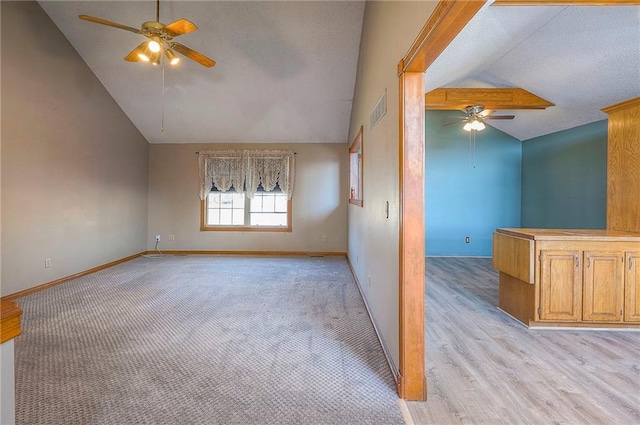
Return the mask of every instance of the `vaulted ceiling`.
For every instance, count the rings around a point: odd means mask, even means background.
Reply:
[[[365,2],[259,1],[161,1],[160,5],[160,21],[166,24],[184,17],[198,26],[198,30],[181,36],[177,41],[215,60],[217,65],[209,69],[185,58],[174,68],[165,66],[163,91],[163,69],[150,64],[125,62],[123,58],[144,40],[144,36],[78,19],[81,13],[138,28],[145,21],[155,21],[156,1],[39,1],[42,7],[71,43],[127,115],[150,143],[228,142],[328,142],[343,143],[347,140]]]
[[[254,1],[160,1],[160,22],[168,23],[183,17],[194,22],[200,29],[180,37],[180,42],[214,59],[218,65],[208,69],[184,58],[177,68],[164,67],[164,84],[162,67],[123,61],[124,57],[145,38],[141,35],[79,20],[78,14],[91,15],[138,28],[143,21],[155,20],[155,1],[39,1],[40,5],[58,26],[119,105],[150,143],[224,142],[347,142],[365,2],[361,1]],[[513,121],[489,121],[490,125],[523,140],[607,118],[600,108],[640,95],[640,6],[590,7],[581,6],[515,7],[486,5],[428,70],[425,77],[427,91],[439,87],[521,87],[556,104],[542,111],[498,111],[517,116]]]
[[[607,118],[599,109],[640,95],[640,6],[508,6],[486,5],[473,19],[426,72],[425,83],[427,91],[440,87],[521,87],[555,104],[545,110],[501,110],[498,114],[515,114],[514,120],[488,121],[489,124],[521,140],[525,140]]]

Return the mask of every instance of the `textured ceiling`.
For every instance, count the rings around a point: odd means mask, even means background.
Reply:
[[[500,113],[517,115],[512,121],[488,121],[491,125],[521,140],[526,140],[546,134],[605,119],[606,115],[599,109],[640,95],[640,6],[588,7],[583,6],[521,7],[503,7],[486,5],[426,72],[425,76],[426,92],[438,87],[521,87],[557,105],[541,111],[535,110],[499,111]]]
[[[40,1],[41,5],[148,141],[154,143],[221,142],[328,142],[345,143],[347,139],[365,2],[335,1],[246,2],[242,1],[161,1],[160,20],[166,24],[183,16],[198,25],[198,31],[178,37],[178,41],[216,60],[218,64],[210,70],[184,58],[178,67],[165,69],[163,102],[162,69],[146,64],[125,62],[121,59],[144,39],[141,35],[82,21],[76,15],[85,14],[137,27],[144,21],[155,19],[155,1]],[[640,95],[640,6],[592,7],[503,7],[486,5],[428,70],[425,77],[427,91],[437,87],[522,87],[556,104],[544,111],[499,111],[517,116],[513,121],[490,121],[491,125],[522,140],[605,119],[600,108]],[[164,132],[160,129],[164,108]]]
[[[215,60],[218,65],[208,69],[184,57],[177,68],[166,67],[164,74],[164,102],[162,68],[147,64],[125,62],[122,58],[146,38],[141,35],[80,20],[77,15],[86,14],[138,28],[142,22],[155,20],[155,1],[56,1],[52,2],[40,1],[42,7],[64,34],[130,119],[150,143],[235,142],[316,142],[345,143],[348,133],[365,2],[358,1],[322,2],[300,1],[283,2],[205,1],[160,1],[160,21],[166,24],[180,18],[189,19],[199,27],[198,31],[178,37],[177,41]],[[160,130],[164,108],[164,131]]]

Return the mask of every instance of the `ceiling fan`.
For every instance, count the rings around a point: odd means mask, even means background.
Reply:
[[[484,121],[487,120],[510,120],[514,118],[514,115],[492,115],[490,110],[485,110],[483,105],[472,105],[465,108],[467,116],[457,121],[445,124],[443,125],[448,126],[461,122],[465,123],[463,127],[464,131],[480,131],[486,128]]]
[[[163,52],[171,66],[177,64],[180,59],[175,53],[175,51],[198,63],[206,67],[214,67],[215,61],[196,51],[172,40],[176,37],[197,30],[197,26],[188,20],[183,18],[166,25],[159,22],[159,0],[156,0],[156,20],[142,23],[141,28],[138,29],[114,22],[86,15],[79,15],[79,18],[83,20],[117,28],[143,35],[150,40],[143,42],[127,55],[124,59],[130,62],[149,62],[155,65],[160,64]]]

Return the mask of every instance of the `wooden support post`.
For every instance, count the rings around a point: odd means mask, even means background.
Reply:
[[[424,325],[425,254],[424,231],[424,139],[425,135],[424,74],[420,72],[402,72],[399,77],[400,111],[399,169],[400,183],[400,293],[400,378],[398,384],[398,391],[401,398],[411,400],[426,400]]]

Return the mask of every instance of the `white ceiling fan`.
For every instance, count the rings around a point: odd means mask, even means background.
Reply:
[[[464,131],[483,131],[486,127],[484,120],[509,120],[514,119],[515,115],[492,115],[490,110],[485,110],[483,105],[472,105],[465,108],[467,116],[456,121],[445,124],[443,126],[449,126],[461,122],[465,123],[463,127]]]

